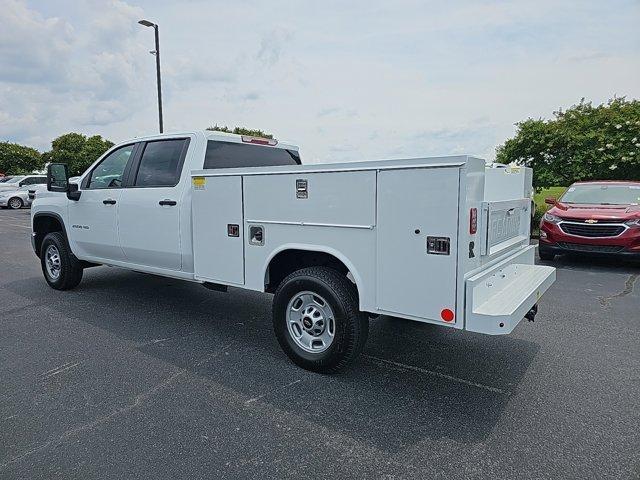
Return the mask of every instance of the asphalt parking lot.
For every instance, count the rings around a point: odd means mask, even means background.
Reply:
[[[316,375],[294,367],[280,350],[270,328],[270,296],[236,289],[226,294],[207,290],[198,285],[106,267],[88,269],[79,288],[70,292],[53,291],[44,281],[29,242],[29,210],[0,212],[0,478],[174,478],[498,478],[640,478],[640,265],[619,262],[559,259],[557,282],[542,299],[536,323],[523,323],[510,336],[494,337],[466,333],[385,317],[373,321],[364,357],[346,373],[333,376]]]

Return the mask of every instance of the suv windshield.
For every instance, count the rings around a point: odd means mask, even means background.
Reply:
[[[18,183],[26,177],[24,176],[17,176],[11,178],[5,182],[4,183],[8,185],[11,184],[16,184]]]
[[[570,187],[560,199],[562,203],[585,204],[618,205],[640,204],[640,184],[636,185],[620,184],[575,184]]]

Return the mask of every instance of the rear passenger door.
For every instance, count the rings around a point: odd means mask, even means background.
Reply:
[[[144,142],[135,161],[118,203],[118,233],[120,245],[128,262],[138,265],[165,269],[180,270],[182,265],[180,234],[181,214],[183,207],[183,194],[188,175],[182,173],[190,138],[171,138]]]

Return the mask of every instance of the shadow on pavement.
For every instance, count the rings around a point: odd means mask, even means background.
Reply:
[[[85,278],[78,289],[71,292],[57,292],[32,279],[7,283],[6,288],[75,320],[85,322],[133,343],[137,350],[206,379],[203,389],[215,390],[219,386],[235,392],[247,401],[238,408],[270,407],[296,418],[300,418],[385,451],[397,451],[429,439],[449,438],[457,442],[474,443],[484,440],[493,429],[539,350],[538,344],[510,336],[492,337],[463,332],[387,317],[372,321],[369,339],[364,355],[354,367],[340,375],[324,376],[304,371],[293,365],[280,350],[271,329],[271,295],[234,289],[227,294],[209,291],[196,284],[98,266],[85,272]],[[223,355],[216,355],[222,345],[230,345]]]

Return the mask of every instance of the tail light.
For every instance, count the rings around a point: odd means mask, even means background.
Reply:
[[[263,145],[275,146],[278,143],[276,139],[271,139],[258,137],[246,136],[242,136],[242,142],[247,143]]]
[[[477,208],[471,208],[470,211],[470,216],[469,233],[472,234],[476,234],[477,230]]]

